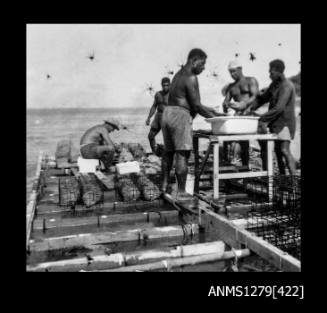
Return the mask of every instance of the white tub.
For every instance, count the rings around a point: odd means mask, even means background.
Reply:
[[[212,133],[216,135],[229,134],[253,134],[257,133],[259,117],[249,116],[224,116],[220,117],[209,118],[205,120],[211,124]]]

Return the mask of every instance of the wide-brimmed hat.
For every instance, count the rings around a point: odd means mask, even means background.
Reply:
[[[127,126],[122,123],[117,119],[112,118],[108,118],[104,120],[104,122],[109,124],[118,130],[123,129],[127,129]]]

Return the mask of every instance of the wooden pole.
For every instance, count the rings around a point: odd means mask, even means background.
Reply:
[[[148,271],[152,271],[164,269],[170,270],[171,268],[183,266],[190,266],[203,263],[207,263],[227,260],[235,258],[235,254],[239,258],[243,258],[250,255],[250,252],[248,249],[238,250],[224,252],[222,256],[220,253],[214,253],[196,256],[191,256],[183,258],[171,259],[167,259],[162,261],[151,263],[139,265],[123,267],[117,268],[118,269],[101,270],[98,272],[127,272]]]
[[[123,266],[129,266],[139,264],[146,262],[151,262],[169,258],[183,258],[198,255],[215,254],[222,257],[225,251],[225,244],[221,241],[215,241],[215,242],[178,246],[172,249],[168,248],[164,249],[158,249],[138,251],[127,253],[118,253],[107,255],[94,255],[91,260],[86,258],[79,258],[42,263],[28,267],[28,271],[43,271],[47,270],[52,271],[68,271],[91,270],[108,269],[117,268]]]

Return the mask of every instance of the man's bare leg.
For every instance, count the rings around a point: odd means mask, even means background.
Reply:
[[[104,164],[107,169],[112,165],[113,157],[114,157],[115,149],[113,146],[109,146],[105,145],[107,146],[98,146],[97,149],[97,153],[98,157]]]
[[[290,141],[281,141],[280,143],[280,147],[281,153],[285,159],[287,168],[288,168],[290,175],[292,175],[292,176],[296,175],[296,169],[294,157],[292,155],[290,149]]]
[[[151,128],[149,133],[148,136],[149,141],[151,149],[154,154],[156,154],[156,142],[155,138],[158,133],[159,133],[160,129]]]
[[[184,150],[186,151],[176,151],[176,173],[178,188],[177,200],[183,200],[192,198],[192,196],[186,192],[186,185],[188,170],[188,160],[190,156],[190,151],[188,150]]]
[[[276,140],[275,143],[275,150],[277,162],[278,164],[279,172],[281,175],[285,175],[285,166],[283,158],[284,158],[283,151],[282,153],[281,147],[282,141],[280,140]]]
[[[162,163],[162,171],[163,179],[162,186],[161,188],[162,192],[167,192],[167,189],[169,185],[169,181],[171,169],[173,164],[174,154],[174,152],[170,151],[165,151],[163,152]]]

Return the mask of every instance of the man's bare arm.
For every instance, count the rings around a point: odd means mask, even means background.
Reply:
[[[229,91],[227,91],[226,94],[226,96],[223,103],[223,112],[226,113],[227,113],[228,108],[231,100],[232,99],[231,95]]]
[[[268,123],[276,118],[285,108],[286,104],[290,97],[292,92],[292,88],[289,86],[285,86],[281,88],[278,101],[275,107],[270,110],[261,116],[260,120],[263,122],[268,122]]]
[[[155,94],[154,102],[152,106],[151,107],[148,117],[146,121],[146,124],[149,125],[151,117],[155,114],[156,110],[158,105],[156,96]]]
[[[186,96],[192,112],[197,113],[206,118],[216,117],[215,116],[214,109],[208,107],[201,104],[200,97],[198,82],[197,78],[198,77],[195,76],[188,78],[186,82]]]
[[[256,110],[264,104],[270,101],[271,96],[270,85],[262,94],[258,94],[252,103],[249,103],[248,107],[252,112]]]

